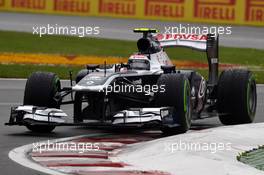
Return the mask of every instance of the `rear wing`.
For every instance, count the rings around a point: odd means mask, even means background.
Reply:
[[[209,69],[209,82],[208,80],[209,85],[213,85],[211,86],[217,85],[218,79],[218,73],[219,55],[219,51],[218,53],[219,47],[219,36],[210,34],[206,35],[186,34],[154,34],[153,37],[155,37],[160,44],[161,48],[174,47],[185,47],[200,51],[206,52],[207,56],[208,63]]]
[[[219,36],[217,35],[209,34],[205,35],[189,34],[162,34],[157,32],[159,31],[155,29],[143,28],[134,29],[135,34],[136,33],[143,33],[143,38],[139,39],[139,41],[145,41],[140,43],[144,51],[145,50],[152,46],[151,42],[153,42],[158,43],[158,44],[161,48],[176,47],[185,47],[204,52],[206,52],[208,63],[209,70],[208,81],[208,85],[214,87],[218,82],[218,77],[219,55]]]

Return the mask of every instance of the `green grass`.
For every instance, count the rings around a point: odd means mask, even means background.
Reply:
[[[33,72],[40,71],[44,71],[53,72],[57,74],[61,79],[69,79],[69,71],[73,71],[73,75],[76,75],[79,70],[83,68],[81,67],[73,66],[75,67],[69,66],[57,66],[39,65],[28,65],[10,64],[6,65],[4,64],[0,64],[0,77],[3,78],[23,78],[27,77]]]
[[[260,170],[264,171],[264,146],[260,146],[257,148],[253,149],[249,151],[244,151],[246,152],[241,153],[237,156],[237,160],[248,165],[256,168]]]
[[[0,45],[0,52],[7,52],[30,53],[51,53],[71,55],[87,55],[110,56],[119,56],[126,57],[136,51],[136,43],[129,41],[113,40],[90,38],[82,38],[67,36],[45,36],[41,37],[28,33],[10,32],[0,31],[0,36],[1,40]]]
[[[104,39],[88,38],[83,38],[64,36],[44,36],[40,38],[38,35],[33,35],[29,33],[12,32],[0,31],[0,36],[1,40],[0,45],[0,52],[27,53],[45,53],[69,55],[87,55],[110,56],[116,56],[127,57],[136,51],[136,42],[132,41],[128,41]],[[264,83],[264,50],[221,47],[220,48],[220,63],[229,63],[242,65],[251,68],[257,66],[259,70],[253,70],[256,74],[257,80],[260,83]],[[18,65],[0,65],[0,77],[20,77],[18,78],[27,77],[32,72],[36,70],[53,71],[57,73],[63,78],[67,77],[68,67],[59,66],[53,67],[54,66]],[[166,50],[171,59],[185,60],[189,60],[203,62],[207,62],[205,53],[199,52],[184,48],[171,48]],[[79,67],[71,67],[76,72]],[[202,74],[206,74],[206,71],[202,70]]]

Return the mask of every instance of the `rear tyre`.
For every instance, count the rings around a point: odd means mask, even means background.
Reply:
[[[167,135],[177,134],[184,133],[190,129],[191,125],[191,114],[192,112],[190,92],[190,86],[189,81],[184,75],[180,74],[164,74],[159,77],[157,84],[159,88],[160,87],[164,84],[165,91],[163,92],[159,91],[156,96],[156,102],[157,106],[167,106],[174,107],[173,119],[173,123],[175,124],[179,124],[181,126],[172,127],[165,125],[161,128],[162,132]]]
[[[218,88],[217,93],[218,91],[218,100],[217,105],[219,114],[219,118],[222,124],[226,125],[230,125],[250,123],[254,121],[256,110],[257,99],[256,84],[255,79],[251,72],[246,70],[227,70],[223,71],[219,79]]]
[[[53,73],[43,72],[35,72],[28,78],[25,89],[24,98],[24,105],[31,105],[41,107],[56,108],[60,108],[60,105],[61,101],[59,100],[58,93],[60,90],[61,86],[60,81],[57,75]],[[42,132],[40,133],[51,132],[55,127],[55,126],[33,125],[27,125],[26,127],[30,130],[34,132]]]

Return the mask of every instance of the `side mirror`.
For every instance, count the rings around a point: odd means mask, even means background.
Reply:
[[[99,69],[99,65],[97,64],[90,64],[86,65],[87,70],[90,71],[90,69],[93,73],[98,67]]]

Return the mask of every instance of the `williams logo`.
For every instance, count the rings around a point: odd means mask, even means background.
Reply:
[[[147,16],[160,17],[179,18],[183,18],[184,16],[184,1],[186,0],[145,0],[145,15]]]
[[[99,3],[99,13],[102,14],[119,15],[125,15],[134,16],[136,13],[136,0],[100,0]]]
[[[224,20],[231,21],[235,20],[235,10],[236,0],[194,0],[194,7],[195,5],[194,12],[194,16],[197,18],[207,19],[218,20]]]
[[[246,15],[245,17],[246,21],[257,22],[264,22],[264,0],[246,0]]]

